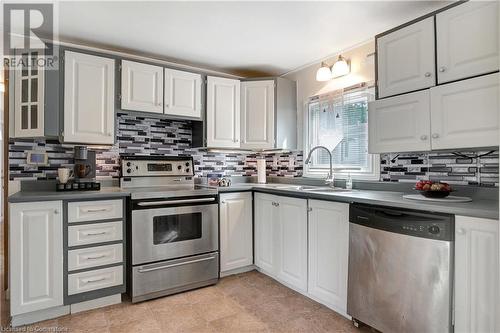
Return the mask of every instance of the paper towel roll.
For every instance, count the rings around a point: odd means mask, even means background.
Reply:
[[[258,183],[262,183],[262,184],[266,183],[266,160],[264,159],[257,159],[257,169],[258,179]]]

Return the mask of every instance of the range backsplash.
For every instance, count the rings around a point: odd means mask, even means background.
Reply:
[[[192,128],[191,122],[152,118],[130,113],[118,113],[116,122],[116,144],[112,146],[88,146],[97,152],[96,157],[97,175],[100,179],[107,178],[116,178],[120,176],[120,156],[127,155],[192,155],[195,163],[195,172],[197,176],[206,176],[210,174],[225,176],[255,176],[257,172],[257,158],[266,158],[267,176],[300,177],[303,172],[303,155],[301,151],[286,153],[267,154],[221,153],[209,152],[205,149],[191,149]],[[394,153],[381,155],[381,181],[406,182],[414,182],[421,179],[427,179],[465,185],[499,186],[499,156],[497,151],[483,157],[473,157],[479,155],[484,155],[487,151],[459,153],[466,156],[458,156],[451,153]],[[35,139],[11,139],[9,147],[9,167],[11,180],[38,179],[56,179],[58,167],[73,167],[73,144],[60,144],[57,140]],[[31,150],[48,152],[49,166],[31,166],[26,164],[26,153]]]
[[[464,185],[499,186],[499,156],[498,151],[480,151],[472,152],[448,152],[426,153],[394,153],[381,155],[381,181],[415,182],[419,180],[445,181],[451,184]]]
[[[257,175],[256,162],[257,158],[265,158],[267,162],[267,174],[271,176],[298,177],[302,176],[302,151],[283,154],[263,154],[217,153],[208,152],[204,149],[191,149],[191,122],[160,119],[125,113],[118,113],[116,123],[116,143],[112,146],[88,146],[96,152],[96,175],[100,178],[115,178],[120,176],[120,156],[127,155],[154,155],[161,156],[192,155],[195,163],[195,175],[200,176],[206,176],[210,174],[217,174],[223,176],[253,176]],[[57,175],[57,169],[61,167],[73,167],[73,144],[60,144],[57,140],[41,139],[11,139],[9,146],[9,167],[11,180],[55,179]],[[48,152],[49,166],[34,166],[26,164],[26,152],[31,150]]]

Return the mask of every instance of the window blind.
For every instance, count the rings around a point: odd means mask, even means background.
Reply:
[[[363,87],[346,91],[338,91],[324,95],[314,97],[309,102],[308,110],[309,114],[308,125],[309,149],[320,144],[332,151],[334,167],[359,167],[365,172],[370,170],[371,162],[368,152],[368,103],[373,95],[371,89]],[[329,168],[329,156],[324,150],[319,150],[314,153],[311,168]]]

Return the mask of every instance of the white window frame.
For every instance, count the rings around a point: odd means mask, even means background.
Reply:
[[[326,178],[329,172],[329,167],[312,167],[308,164],[304,163],[311,149],[309,138],[310,140],[309,115],[309,108],[310,100],[304,104],[303,122],[304,126],[303,145],[304,148],[303,153],[304,164],[303,169],[303,177],[320,179],[322,178]],[[368,159],[370,167],[370,172],[357,171],[355,170],[338,172],[334,172],[335,179],[347,179],[349,175],[355,180],[380,181],[380,154],[369,154]],[[340,91],[333,91],[328,94],[338,94]],[[353,89],[349,88],[339,93],[344,93]],[[364,88],[365,84],[361,84],[360,88],[367,89],[369,88]],[[334,163],[333,168],[337,167]],[[372,99],[368,101],[374,100]]]

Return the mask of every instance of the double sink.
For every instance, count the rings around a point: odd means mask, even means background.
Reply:
[[[275,184],[271,185],[266,185],[267,188],[273,188],[279,190],[297,191],[301,192],[324,193],[330,193],[351,192],[356,190],[345,189],[343,188],[334,188],[326,186],[317,186],[297,185]]]

